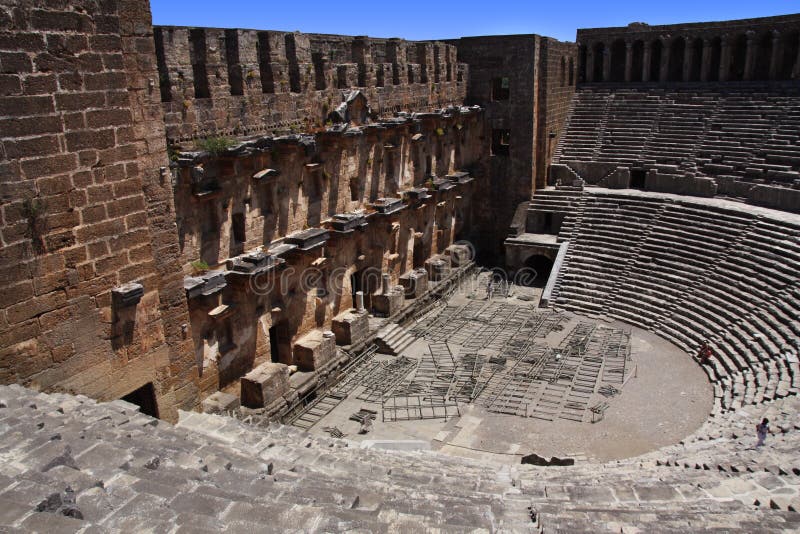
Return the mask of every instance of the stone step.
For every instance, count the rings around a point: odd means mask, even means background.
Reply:
[[[417,338],[411,334],[405,329],[399,325],[393,323],[378,332],[375,339],[375,343],[378,347],[378,352],[391,355],[398,355],[410,346]]]

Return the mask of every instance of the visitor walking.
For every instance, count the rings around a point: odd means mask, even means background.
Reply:
[[[767,418],[763,418],[760,424],[756,425],[756,429],[758,438],[758,443],[757,441],[756,447],[760,447],[764,445],[765,440],[769,431],[769,421]]]

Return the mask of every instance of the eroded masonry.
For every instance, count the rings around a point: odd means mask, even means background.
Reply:
[[[800,15],[665,26],[579,29],[575,44],[536,35],[483,36],[430,42],[280,31],[153,26],[147,0],[52,2],[7,0],[0,5],[0,284],[0,401],[1,525],[24,530],[256,528],[372,531],[438,528],[535,531],[731,529],[789,531],[800,525],[797,453],[800,314]],[[748,447],[745,437],[767,415],[774,423],[768,449]]]
[[[4,302],[3,369],[5,380],[44,389],[85,393],[103,400],[125,397],[148,406],[148,412],[174,421],[177,408],[192,409],[218,390],[237,387],[241,377],[269,361],[279,370],[292,365],[320,380],[343,362],[328,333],[334,331],[338,345],[355,345],[368,333],[367,314],[354,312],[355,293],[363,293],[364,309],[389,318],[402,308],[405,294],[424,295],[426,280],[444,278],[460,260],[452,261],[456,240],[481,240],[497,252],[515,204],[529,197],[550,153],[535,146],[543,128],[554,128],[540,96],[520,81],[500,77],[516,71],[513,57],[479,64],[485,53],[467,39],[462,55],[474,55],[475,69],[457,55],[460,44],[260,31],[151,26],[146,2],[108,5],[89,2],[61,10],[20,3],[4,7],[3,97],[4,173],[4,268],[8,299]],[[524,65],[530,75],[574,57],[574,47],[536,36],[507,39],[521,42],[538,60]],[[502,185],[494,178],[512,171],[516,177]],[[573,90],[562,81],[564,103]]]

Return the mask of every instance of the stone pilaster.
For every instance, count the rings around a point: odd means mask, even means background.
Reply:
[[[632,42],[626,40],[625,47],[626,45],[625,60],[625,71],[624,78],[625,82],[630,82],[632,77],[632,62],[633,58],[632,51]]]
[[[671,49],[669,45],[669,37],[662,37],[661,40],[662,45],[661,58],[660,68],[659,75],[659,81],[663,83],[668,80],[669,65],[669,61]]]
[[[709,78],[711,57],[711,48],[709,39],[705,38],[702,41],[702,54],[701,63],[700,80],[703,82],[707,82]]]
[[[755,64],[755,59],[758,52],[758,44],[755,40],[755,32],[749,30],[746,35],[747,36],[746,45],[746,52],[745,67],[743,75],[743,80],[748,81],[753,79]]]
[[[719,71],[719,81],[724,82],[729,79],[731,57],[730,40],[727,35],[723,35],[721,39],[721,53]]]
[[[770,59],[769,75],[769,79],[772,80],[776,79],[780,58],[783,56],[780,37],[780,33],[777,30],[772,32],[772,51]]]
[[[611,61],[611,52],[609,47],[604,47],[602,60],[603,62],[603,71],[602,69],[603,79],[600,81],[606,82],[610,81]]]
[[[684,82],[690,81],[691,73],[693,68],[694,58],[694,40],[686,38],[685,42],[684,51],[684,61],[682,73],[682,78]]]

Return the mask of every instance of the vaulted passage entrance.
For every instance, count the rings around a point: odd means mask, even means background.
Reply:
[[[534,271],[535,271],[536,275],[528,285],[531,287],[544,287],[546,284],[550,275],[553,265],[553,261],[549,258],[543,255],[534,254],[525,260],[525,267]]]
[[[151,382],[144,385],[130,393],[122,397],[122,400],[139,406],[141,413],[157,418],[159,417],[158,410],[154,388],[152,382]]]

